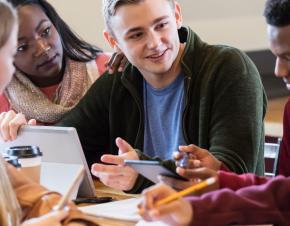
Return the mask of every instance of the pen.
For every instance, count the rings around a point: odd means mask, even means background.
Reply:
[[[82,166],[77,173],[74,179],[68,189],[66,193],[60,200],[58,203],[53,209],[57,211],[58,210],[62,210],[66,205],[71,197],[71,196],[75,189],[76,185],[78,185],[81,180],[82,180],[84,173],[84,169]]]
[[[180,198],[198,190],[202,189],[206,187],[215,183],[216,182],[216,178],[214,177],[212,177],[197,184],[193,185],[188,188],[181,191],[173,194],[165,198],[158,201],[157,201],[156,205],[157,207],[161,205],[166,204]]]

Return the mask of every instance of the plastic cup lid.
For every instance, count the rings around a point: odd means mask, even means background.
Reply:
[[[42,156],[42,152],[40,151],[38,146],[14,146],[6,148],[6,154],[8,154],[10,156],[17,156],[19,158],[31,158],[35,157]]]

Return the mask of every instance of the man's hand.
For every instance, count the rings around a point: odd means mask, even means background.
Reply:
[[[12,110],[11,110],[7,112],[2,112],[0,115],[0,131],[1,139],[3,139],[5,141],[11,141],[16,139],[19,128],[23,125],[29,124],[30,125],[36,125],[36,120],[32,119],[27,122],[26,118],[25,117],[22,113],[16,113]]]
[[[144,190],[142,194],[143,198],[142,202],[138,206],[140,215],[147,221],[162,221],[168,224],[168,225],[181,226],[189,225],[191,221],[193,215],[193,211],[190,203],[185,200],[181,198],[171,202],[157,207],[156,202],[168,196],[177,193],[173,189],[163,184],[158,184],[156,185]]]
[[[164,176],[160,177],[160,181],[169,185],[178,190],[182,190],[187,188],[201,181],[201,180],[205,180],[211,177],[215,177],[216,178],[216,182],[214,184],[210,185],[203,189],[194,193],[195,195],[199,195],[219,189],[220,185],[219,184],[218,176],[218,172],[208,168],[204,167],[193,169],[186,169],[178,167],[176,170],[177,173],[182,176],[189,179],[189,181],[187,182],[172,178],[168,177],[164,177]]]
[[[208,178],[217,176],[217,172],[221,166],[221,162],[214,157],[208,150],[200,148],[194,145],[189,145],[187,146],[180,146],[179,148],[180,152],[174,153],[174,158],[176,162],[177,167],[176,171],[179,175],[184,177],[188,179],[188,182],[168,177],[161,176],[159,180],[166,184],[167,184],[177,190],[181,190],[186,188],[200,181]],[[215,185],[211,187],[210,186],[209,190],[213,190],[217,189],[218,185]],[[187,157],[186,164],[183,160],[184,157]]]
[[[138,176],[137,172],[129,166],[124,165],[124,160],[140,160],[135,150],[124,140],[120,138],[116,138],[116,144],[119,149],[119,155],[104,155],[101,157],[101,161],[107,164],[99,164],[97,163],[92,165],[92,169],[91,170],[92,174],[99,178],[104,185],[120,190],[124,190],[124,191],[132,189],[135,183]]]
[[[184,155],[186,153],[194,157],[189,158],[187,166],[182,168],[193,168],[206,167],[212,169],[216,171],[219,170],[222,164],[219,160],[214,157],[208,150],[204,149],[201,148],[195,145],[191,144],[192,145],[184,146],[179,146],[179,152],[174,153],[174,158],[176,162],[177,166],[179,163]]]

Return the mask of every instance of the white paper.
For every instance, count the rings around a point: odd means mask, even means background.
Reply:
[[[159,221],[149,222],[142,220],[141,220],[134,226],[169,226],[169,225]]]
[[[138,215],[138,210],[137,205],[141,202],[141,198],[130,198],[132,199],[120,200],[122,201],[117,201],[101,204],[87,206],[83,207],[79,207],[80,210],[84,212],[95,216],[114,219],[124,220],[129,221],[133,221],[138,222],[141,218],[139,214]]]
[[[94,216],[114,219],[118,219],[120,220],[138,222],[135,226],[168,226],[168,225],[164,223],[159,221],[149,222],[142,220],[138,213],[138,209],[137,206],[141,201],[142,198],[133,198],[129,199],[107,203],[87,206],[83,207],[79,207],[80,210],[88,214],[94,215]],[[258,225],[261,226],[272,226],[270,225]],[[249,226],[257,226],[255,225],[246,225]]]

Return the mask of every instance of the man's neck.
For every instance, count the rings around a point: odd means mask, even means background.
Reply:
[[[184,44],[180,44],[180,48],[177,56],[170,69],[164,73],[160,74],[157,74],[145,72],[141,72],[145,80],[153,87],[159,89],[163,88],[167,86],[173,82],[177,78],[181,71],[181,57],[183,53],[185,46]]]

